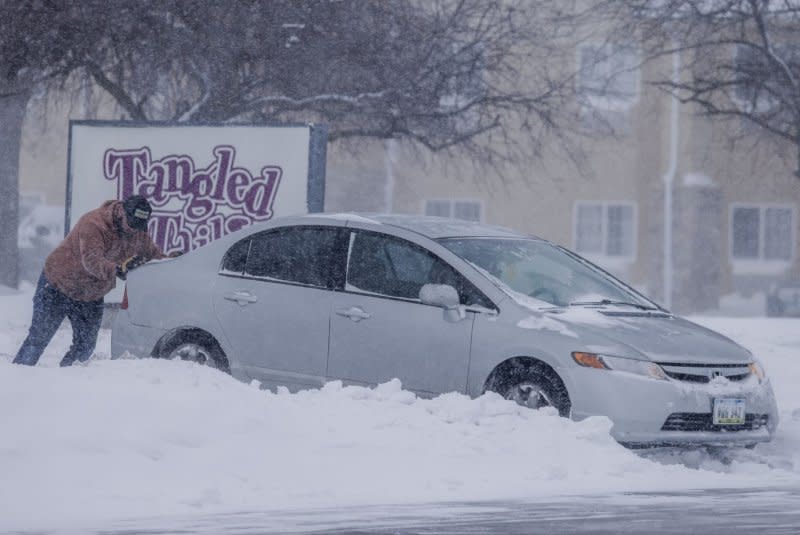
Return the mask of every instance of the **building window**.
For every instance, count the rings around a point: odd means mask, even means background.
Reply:
[[[474,200],[427,200],[425,204],[425,215],[449,218],[477,222],[482,222],[482,202]]]
[[[636,228],[635,207],[634,203],[614,202],[580,202],[575,205],[574,238],[575,249],[578,253],[590,256],[598,256],[620,258],[635,258],[635,242]]]
[[[731,211],[731,256],[734,261],[770,261],[787,262],[792,260],[794,253],[794,207],[783,205],[734,205]]]
[[[767,114],[775,111],[781,104],[781,95],[785,94],[783,75],[773,66],[776,60],[794,68],[800,60],[800,48],[797,44],[783,43],[774,44],[768,51],[759,42],[747,44],[740,44],[735,47],[731,76],[731,81],[733,85],[731,96],[735,103],[746,113]]]
[[[629,43],[610,43],[602,45],[584,45],[579,48],[578,92],[583,98],[584,102],[595,108],[612,111],[627,111],[638,99],[640,79],[640,54],[637,46]]]
[[[580,104],[580,117],[583,128],[589,132],[605,135],[627,135],[631,129],[630,109],[638,99],[640,80],[640,54],[636,45],[625,43],[611,43],[603,45],[583,45],[578,50],[578,62],[577,91]]]
[[[778,103],[768,85],[771,67],[769,60],[765,58],[761,49],[745,45],[739,45],[735,48],[733,72],[735,83],[732,96],[741,109],[748,113],[765,113],[771,111]]]
[[[444,50],[438,74],[441,78],[440,106],[443,111],[450,111],[464,109],[487,94],[489,87],[485,80],[486,74],[486,49],[482,42],[468,44],[453,44]]]

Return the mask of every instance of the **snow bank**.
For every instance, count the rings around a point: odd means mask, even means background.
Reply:
[[[756,358],[763,363],[776,395],[781,418],[777,434],[771,443],[759,445],[754,452],[739,451],[730,457],[734,462],[745,463],[752,462],[761,463],[767,466],[791,470],[798,474],[798,483],[800,479],[800,318],[776,318],[754,317],[743,318],[709,317],[694,317],[688,319],[705,326],[731,338],[750,350]],[[694,465],[693,460],[687,459],[685,465]],[[704,466],[714,466],[713,462]]]
[[[604,417],[575,422],[557,417],[552,410],[530,411],[490,394],[474,400],[453,393],[430,400],[418,399],[395,380],[371,389],[330,384],[320,390],[295,394],[267,392],[210,369],[183,362],[147,360],[107,360],[108,332],[102,334],[98,353],[87,366],[59,369],[56,364],[69,343],[69,330],[62,330],[39,366],[32,368],[10,365],[10,356],[24,337],[30,311],[30,287],[23,293],[0,296],[0,369],[0,530],[101,527],[123,518],[168,516],[229,511],[256,511],[357,505],[530,498],[580,493],[795,484],[800,470],[800,416],[785,415],[776,442],[722,459],[704,452],[666,452],[642,454],[621,448],[609,435],[610,422]],[[776,345],[762,333],[752,332],[776,385],[782,407],[799,407],[797,394],[788,381],[799,373],[795,324],[775,325]]]
[[[453,393],[431,400],[418,399],[394,381],[369,389],[331,383],[321,390],[295,394],[266,392],[204,367],[181,362],[134,360],[92,362],[89,366],[67,369],[43,367],[31,369],[0,363],[0,402],[5,440],[0,448],[0,528],[51,527],[130,516],[184,514],[194,511],[247,510],[363,504],[525,498],[563,493],[695,487],[736,484],[731,478],[648,461],[616,444],[608,433],[611,423],[603,417],[576,423],[557,417],[553,411],[529,411],[492,394],[473,400]]]

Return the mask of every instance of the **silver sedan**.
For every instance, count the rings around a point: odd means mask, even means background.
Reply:
[[[370,386],[398,377],[406,388],[426,397],[453,391],[476,397],[490,390],[531,408],[549,407],[576,420],[599,414],[611,418],[613,437],[626,445],[709,444],[750,445],[770,440],[777,425],[777,409],[770,383],[761,364],[750,352],[725,337],[676,316],[577,255],[550,242],[497,227],[418,216],[370,216],[321,214],[277,219],[239,231],[179,258],[150,263],[129,275],[124,303],[113,325],[112,354],[185,359],[211,365],[246,381],[257,379],[267,387],[316,388],[331,380]]]

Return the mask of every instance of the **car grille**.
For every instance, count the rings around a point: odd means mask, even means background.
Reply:
[[[737,431],[745,431],[756,430],[766,425],[768,421],[768,415],[758,414],[746,414],[745,419],[745,423],[741,425],[713,425],[713,417],[711,413],[673,413],[666,420],[661,429],[663,431],[703,431],[714,432]]]
[[[714,378],[720,376],[726,377],[729,381],[740,381],[746,379],[750,374],[750,370],[747,364],[720,364],[711,366],[704,364],[666,363],[658,363],[664,371],[670,378],[681,381],[700,383],[708,383]]]

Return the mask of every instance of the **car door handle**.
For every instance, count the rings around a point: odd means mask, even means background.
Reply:
[[[258,300],[256,296],[248,292],[244,291],[227,292],[223,297],[228,300],[237,302],[239,305],[243,306],[249,303],[254,303]]]
[[[347,309],[338,309],[335,311],[337,315],[348,317],[353,321],[358,322],[364,319],[368,319],[372,316],[359,307],[351,307]]]

